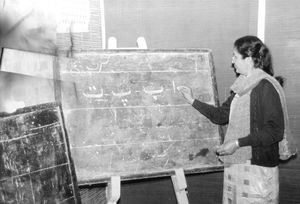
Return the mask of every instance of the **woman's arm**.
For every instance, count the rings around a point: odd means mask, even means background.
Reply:
[[[227,99],[220,107],[216,107],[212,105],[205,103],[201,102],[198,100],[194,100],[194,103],[193,101],[192,106],[202,114],[205,116],[212,122],[219,125],[224,125],[228,124],[229,121],[230,105],[233,99],[235,94],[233,92]]]
[[[223,125],[228,124],[229,120],[230,106],[231,102],[234,97],[235,93],[231,93],[231,94],[227,99],[220,107],[216,107],[212,105],[205,103],[202,102],[198,100],[193,97],[192,89],[188,87],[184,86],[180,86],[176,88],[178,89],[178,90],[186,100],[191,105],[202,114],[208,118],[212,122],[216,124]]]

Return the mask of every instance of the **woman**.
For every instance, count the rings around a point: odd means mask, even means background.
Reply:
[[[228,124],[224,143],[217,149],[217,153],[224,164],[224,178],[223,203],[278,203],[279,185],[278,165],[280,159],[289,159],[295,152],[290,149],[288,141],[289,137],[289,125],[284,94],[280,85],[273,76],[274,74],[269,50],[260,39],[254,36],[245,36],[235,41],[233,52],[232,63],[235,70],[239,76],[231,87],[232,93],[228,99],[223,103],[221,107],[217,107],[201,102],[193,97],[191,89],[187,87],[181,87],[179,90],[186,100],[196,109],[214,123],[223,125]]]

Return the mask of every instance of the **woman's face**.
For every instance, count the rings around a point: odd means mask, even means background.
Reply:
[[[233,51],[232,62],[237,73],[239,73],[239,74],[247,76],[249,74],[250,70],[249,62],[249,58],[245,58],[243,59],[241,54],[234,48]]]

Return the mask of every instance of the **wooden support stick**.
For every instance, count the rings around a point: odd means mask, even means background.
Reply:
[[[138,47],[117,47],[117,39],[114,37],[109,37],[108,42],[108,49],[123,49],[130,50],[135,49],[133,50],[140,49],[148,49],[147,46],[147,45],[146,41],[144,37],[140,36],[141,37],[138,37],[136,42],[137,46]]]
[[[116,204],[120,197],[120,176],[112,176],[110,179],[110,181],[108,183],[106,192],[107,196],[107,204]]]
[[[175,175],[173,175],[171,176],[173,184],[174,189],[176,196],[178,204],[188,204],[189,202],[187,196],[187,190],[186,192],[187,185],[184,172],[182,168],[180,169],[176,169],[175,171]]]

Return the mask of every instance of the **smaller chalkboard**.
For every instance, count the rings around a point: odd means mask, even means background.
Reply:
[[[80,203],[76,178],[73,164],[71,160],[67,136],[65,131],[61,109],[59,103],[48,103],[22,108],[0,119],[0,203],[24,203],[28,204],[43,203]]]

